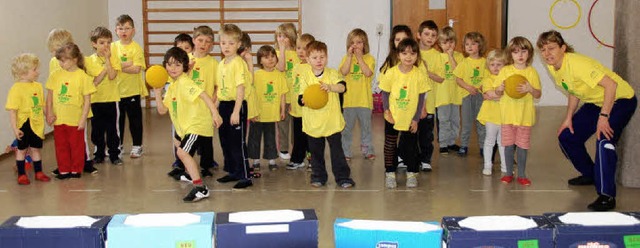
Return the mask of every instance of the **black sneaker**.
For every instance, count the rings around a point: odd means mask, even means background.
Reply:
[[[55,178],[59,180],[65,180],[71,178],[71,174],[69,173],[63,174],[57,173],[59,174],[56,174]],[[57,169],[56,170],[57,172]]]
[[[58,176],[56,175],[60,175],[59,170],[57,167],[56,169],[51,172],[52,174]]]
[[[209,177],[213,177],[213,174],[207,169],[202,169],[201,172],[201,176],[202,178]]]
[[[96,156],[93,160],[93,163],[96,164],[100,164],[104,163],[104,158],[102,157],[103,158],[97,157]]]
[[[236,181],[240,180],[235,178],[228,175],[226,175],[222,177],[217,179],[217,181],[221,183],[224,183]]]
[[[460,150],[460,146],[459,146],[455,144],[451,145],[450,145],[446,148],[448,148],[448,150],[457,152],[458,151]]]
[[[79,173],[70,173],[69,176],[69,178],[74,179],[76,179],[81,178],[81,174]]]
[[[595,211],[606,211],[614,209],[616,205],[616,202],[614,197],[612,197],[604,195],[600,195],[594,202],[588,205],[588,209]]]
[[[123,164],[123,160],[119,158],[118,158],[111,160],[111,164],[114,165],[121,165]]]
[[[442,147],[439,149],[439,153],[442,154],[447,154],[449,153],[449,149],[446,147]]]
[[[98,172],[98,171],[95,167],[91,166],[90,166],[83,168],[83,172],[91,174],[97,174]]]
[[[250,180],[241,180],[232,187],[236,189],[241,189],[249,187],[253,185],[252,181]]]
[[[466,156],[468,151],[468,148],[466,147],[460,147],[460,148],[457,153],[458,153],[458,155],[462,156]]]
[[[203,185],[204,186],[197,186],[192,189],[183,199],[184,202],[196,202],[209,197],[209,191],[207,187]]]
[[[583,176],[579,176],[568,180],[568,184],[570,185],[577,186],[581,186],[592,185],[594,184],[594,180],[591,178]]]
[[[180,179],[175,177],[178,176],[185,172],[184,171],[184,170],[180,168],[174,167],[171,171],[167,173],[167,175],[177,180]]]

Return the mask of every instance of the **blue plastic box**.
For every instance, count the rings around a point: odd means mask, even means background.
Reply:
[[[554,248],[554,232],[553,225],[543,216],[519,216],[533,220],[537,225],[537,227],[524,230],[480,231],[460,226],[459,222],[469,217],[443,217],[442,222],[442,226],[444,230],[443,239],[443,247],[462,248],[490,247],[495,248],[521,248],[525,247],[548,248]]]
[[[250,217],[245,221],[236,221],[235,217],[239,214],[258,217],[268,217],[272,212],[266,211],[234,212],[218,213],[216,217],[216,247],[221,248],[254,248],[258,247],[263,248],[311,248],[318,247],[318,221],[314,209],[302,209],[300,210],[275,210],[273,211],[290,212],[295,213],[299,218],[295,220],[284,220],[264,221],[256,217],[254,222]]]
[[[388,221],[365,221],[339,218],[334,222],[335,242],[335,248],[342,248],[364,247],[377,248],[440,248],[442,241],[442,230],[437,222],[410,222]]]
[[[569,224],[562,222],[559,218],[567,213],[545,213],[544,215],[555,227],[556,243],[557,247],[577,248],[578,247],[607,247],[611,248],[640,247],[640,225],[596,226],[589,226],[574,224]],[[640,221],[640,213],[636,212],[623,212],[619,214],[628,215]]]
[[[151,248],[211,248],[213,243],[213,234],[214,212],[200,212],[196,213],[189,213],[200,217],[200,222],[178,226],[133,226],[125,224],[126,218],[134,215],[120,214],[114,215],[107,228],[108,238],[107,242],[109,248],[142,248],[146,247]]]
[[[25,228],[15,225],[23,216],[14,216],[5,221],[0,227],[0,247],[5,248],[30,248],[34,247],[43,248],[104,248],[106,236],[105,232],[111,216],[89,216],[98,220],[89,227],[57,228]]]

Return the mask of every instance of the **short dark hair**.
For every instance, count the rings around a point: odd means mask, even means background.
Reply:
[[[264,69],[263,65],[261,63],[261,59],[269,55],[277,56],[275,48],[271,47],[273,46],[266,45],[264,45],[260,47],[257,52],[257,60],[259,67]]]
[[[192,48],[195,47],[192,37],[188,34],[184,33],[181,33],[175,37],[173,45],[174,47],[178,45],[177,44],[181,42],[185,42],[189,43]]]
[[[243,31],[240,40],[240,46],[238,50],[237,51],[238,56],[246,50],[250,51],[251,50],[252,42],[250,37],[248,33]]]
[[[98,27],[96,27],[90,34],[90,38],[91,42],[96,43],[99,38],[105,38],[112,39],[112,34],[110,30],[104,27],[100,26]]]
[[[189,68],[189,59],[188,55],[185,51],[180,48],[176,47],[172,47],[165,53],[163,62],[163,66],[166,67],[166,65],[171,58],[181,63],[182,63],[183,68],[183,72],[188,72]]]
[[[420,25],[418,31],[420,33],[426,29],[432,30],[437,32],[439,31],[438,28],[437,24],[432,20],[425,20],[427,21],[423,21]]]
[[[116,26],[123,25],[127,23],[128,21],[131,25],[131,26],[135,28],[134,22],[132,18],[128,15],[127,14],[123,14],[116,18]]]

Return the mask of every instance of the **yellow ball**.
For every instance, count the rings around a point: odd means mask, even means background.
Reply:
[[[508,96],[515,99],[519,99],[525,96],[527,94],[525,93],[520,93],[517,89],[517,87],[524,84],[527,80],[525,77],[519,74],[513,74],[505,80],[505,91]]]
[[[160,65],[153,65],[147,69],[145,76],[147,83],[147,84],[153,88],[162,88],[167,83],[168,79],[168,73],[165,68]]]
[[[312,109],[318,109],[322,108],[327,104],[328,100],[328,95],[327,91],[323,90],[320,88],[320,84],[314,84],[309,86],[305,89],[305,90],[303,94],[303,99],[305,106],[306,106]]]

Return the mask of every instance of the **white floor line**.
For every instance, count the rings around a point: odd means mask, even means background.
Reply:
[[[551,189],[549,190],[509,190],[509,192],[524,192],[541,193],[564,193],[575,192],[572,190],[555,190]]]
[[[471,189],[468,191],[475,192],[488,192],[489,190],[482,189],[484,190],[476,189]]]
[[[0,193],[6,193],[9,191],[5,190],[0,190]]]
[[[158,190],[152,190],[152,192],[174,192],[178,190],[175,189],[162,189]]]
[[[69,190],[69,192],[99,192],[102,190],[98,189],[85,189],[81,190]]]

